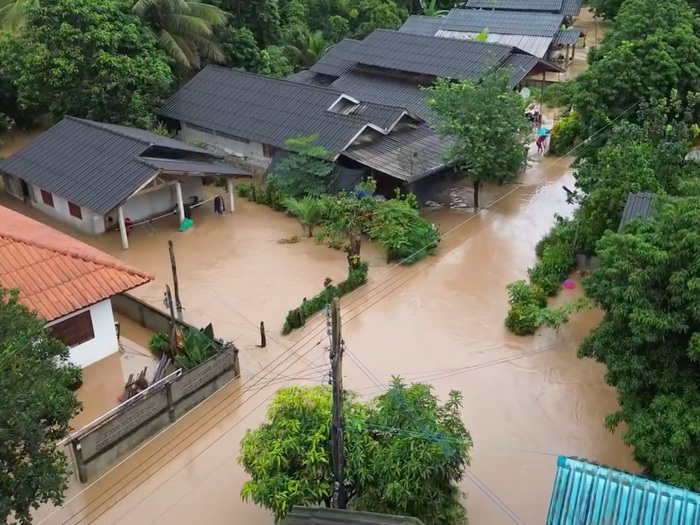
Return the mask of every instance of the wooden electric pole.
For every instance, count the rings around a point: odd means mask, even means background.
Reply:
[[[180,300],[179,289],[179,285],[177,275],[176,261],[175,257],[173,244],[171,240],[168,240],[169,251],[171,266],[173,280],[175,300],[175,304],[177,312],[177,316],[178,320],[183,321],[182,312],[183,308]]]
[[[330,307],[331,339],[330,355],[331,365],[332,393],[333,406],[332,411],[332,425],[331,430],[333,466],[335,477],[335,487],[332,507],[342,509],[346,509],[346,497],[344,485],[344,468],[345,464],[343,403],[342,366],[342,356],[344,347],[341,335],[341,322],[339,301],[336,297]]]
[[[176,328],[175,315],[170,287],[166,283],[166,296],[169,309],[170,317],[170,335],[169,333],[170,345],[171,357],[173,360],[176,354],[177,344]]]

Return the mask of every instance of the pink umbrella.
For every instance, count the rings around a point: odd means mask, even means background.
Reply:
[[[563,284],[564,288],[570,290],[575,288],[575,283],[574,281],[570,279],[566,279]]]

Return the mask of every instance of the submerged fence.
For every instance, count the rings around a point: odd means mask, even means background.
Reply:
[[[140,444],[170,425],[241,374],[237,348],[231,343],[222,343],[219,353],[190,371],[179,370],[169,375],[69,436],[62,444],[71,448],[76,472],[80,481],[84,483],[113,464]],[[120,311],[143,326],[160,331],[167,331],[170,319],[146,303],[125,294],[115,304],[115,310]],[[187,323],[178,323],[188,327]]]

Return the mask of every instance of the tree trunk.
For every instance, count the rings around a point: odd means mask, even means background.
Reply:
[[[475,209],[479,210],[479,196],[480,184],[481,184],[479,180],[474,180],[473,182],[474,196],[474,205]]]
[[[308,236],[309,238],[313,237],[313,227],[314,226],[310,225],[308,227]]]

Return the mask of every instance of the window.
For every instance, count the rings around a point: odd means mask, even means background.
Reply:
[[[69,210],[70,215],[77,218],[82,220],[82,214],[81,207],[71,202],[68,202]]]
[[[53,197],[51,193],[41,189],[41,194],[43,203],[49,206],[54,207]]]
[[[247,144],[250,142],[249,139],[221,132],[217,132],[217,136],[220,136],[227,139],[241,143]]]
[[[49,327],[49,330],[52,336],[62,342],[69,347],[73,347],[90,340],[94,339],[94,331],[90,311],[88,310]]]
[[[275,153],[277,152],[278,148],[275,147],[267,144],[263,144],[263,155],[268,158],[273,158]]]

